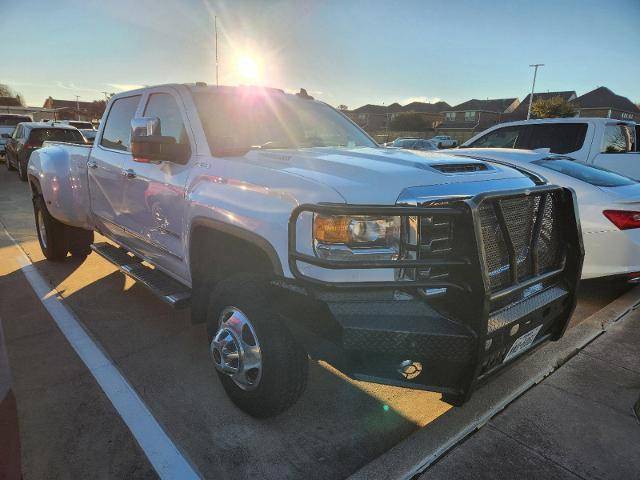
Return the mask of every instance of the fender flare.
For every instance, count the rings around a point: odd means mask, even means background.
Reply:
[[[189,243],[191,243],[194,229],[198,227],[203,227],[236,237],[252,244],[265,253],[271,264],[275,275],[280,277],[284,276],[282,264],[276,250],[271,243],[262,237],[252,232],[237,226],[217,220],[205,217],[198,217],[193,219],[189,231]],[[191,264],[191,258],[189,260]]]

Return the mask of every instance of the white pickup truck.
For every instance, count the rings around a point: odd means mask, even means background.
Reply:
[[[275,415],[293,404],[305,388],[308,357],[326,360],[354,378],[443,392],[450,403],[463,403],[477,386],[528,349],[562,335],[574,307],[583,254],[572,191],[549,185],[532,173],[472,159],[383,149],[340,112],[301,93],[294,96],[275,89],[180,84],[146,88],[116,95],[110,100],[93,147],[51,143],[31,154],[28,169],[40,246],[48,260],[62,261],[70,253],[82,257],[94,250],[178,309],[190,305],[193,322],[206,322],[211,360],[229,397],[241,408],[257,418]],[[92,245],[94,229],[111,241]]]
[[[613,171],[640,181],[640,125],[630,121],[602,118],[578,118],[558,118],[521,121],[498,124],[478,134],[463,144],[460,148],[510,148],[534,150],[539,149],[549,149],[550,153],[567,155],[576,160]]]

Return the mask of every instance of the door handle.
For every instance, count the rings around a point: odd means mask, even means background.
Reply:
[[[92,159],[87,162],[87,167],[90,168],[97,168],[98,166],[97,162],[94,160]]]
[[[132,179],[136,177],[136,174],[134,170],[132,169],[123,169],[122,171],[121,169],[121,174],[127,178]]]

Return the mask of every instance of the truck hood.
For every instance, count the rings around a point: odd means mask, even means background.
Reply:
[[[513,179],[527,180],[526,175],[512,168],[469,158],[463,158],[440,152],[413,152],[395,149],[377,148],[329,148],[324,147],[298,150],[255,150],[248,153],[245,157],[247,161],[307,178],[333,188],[350,204],[394,204],[403,190],[413,187],[480,182]],[[484,191],[480,185],[475,185],[474,191]],[[463,164],[466,171],[459,171]]]

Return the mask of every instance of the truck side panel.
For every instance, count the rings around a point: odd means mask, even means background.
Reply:
[[[28,175],[33,179],[37,180],[48,209],[52,216],[63,223],[72,226],[88,229],[92,229],[87,182],[87,163],[91,150],[90,146],[46,142],[44,147],[33,152],[30,158],[28,168]]]

